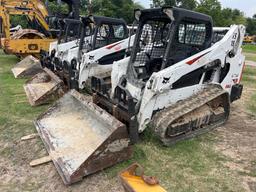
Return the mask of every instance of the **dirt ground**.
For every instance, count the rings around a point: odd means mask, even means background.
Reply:
[[[52,163],[32,168],[29,165],[30,160],[47,154],[40,143],[38,146],[38,139],[34,139],[29,141],[17,141],[13,143],[3,143],[0,145],[9,148],[14,151],[11,156],[11,160],[6,158],[0,157],[0,171],[1,191],[72,191],[88,191],[92,192],[109,191],[117,192],[123,190],[117,178],[109,179],[104,172],[99,173],[92,176],[88,177],[81,182],[70,187],[64,186]],[[244,103],[255,89],[251,88],[246,88],[242,99],[236,103],[232,105],[232,111],[230,119],[226,125],[220,128],[215,131],[217,135],[216,150],[221,152],[230,159],[225,165],[229,168],[237,172],[241,178],[241,182],[245,191],[252,192],[256,192],[256,175],[251,175],[249,174],[255,172],[256,158],[256,119],[245,111]],[[37,153],[37,157],[33,155]]]
[[[247,63],[246,64],[250,66],[256,67],[256,62],[252,61],[246,61]]]
[[[251,67],[256,67],[256,57],[255,53],[244,53],[247,58],[248,58],[246,62],[246,65],[253,66]]]
[[[3,150],[0,157],[0,191],[6,192],[25,191],[53,192],[70,192],[99,192],[104,191],[115,192],[124,191],[117,177],[109,178],[107,174],[104,171],[86,178],[82,181],[69,187],[65,187],[52,162],[33,168],[29,166],[30,161],[47,155],[43,145],[38,138],[28,141],[21,141],[17,139],[11,142],[0,143],[0,145]],[[246,109],[245,103],[248,102],[252,93],[256,91],[256,88],[250,87],[246,87],[243,93],[242,99],[233,104],[232,107],[230,119],[226,125],[214,131],[217,139],[214,144],[215,150],[221,153],[227,157],[228,161],[225,161],[225,166],[236,174],[240,181],[244,191],[251,192],[256,192],[256,117],[249,113]]]
[[[123,191],[117,179],[109,180],[106,175],[102,172],[86,178],[82,182],[75,184],[70,187],[65,187],[52,162],[32,169],[29,165],[29,162],[33,159],[37,158],[32,154],[35,154],[43,156],[47,153],[40,147],[38,147],[37,140],[35,139],[28,142],[22,142],[18,141],[12,144],[5,144],[8,145],[12,145],[11,148],[15,154],[12,158],[12,162],[10,159],[0,158],[0,178],[1,182],[0,187],[1,191],[38,191],[42,192],[73,191],[93,192],[110,191]]]
[[[256,121],[255,117],[246,111],[245,106],[245,101],[249,99],[254,91],[255,94],[256,88],[246,88],[243,93],[242,99],[233,104],[231,110],[231,115],[229,120],[226,125],[216,130],[216,134],[218,135],[218,141],[216,144],[216,150],[222,152],[225,156],[229,157],[229,161],[226,164],[227,167],[237,172],[241,179],[241,183],[245,191],[252,192],[256,192]]]

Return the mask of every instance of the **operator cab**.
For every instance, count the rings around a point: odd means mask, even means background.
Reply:
[[[63,23],[62,25],[64,26],[62,32],[61,30],[61,35],[59,36],[58,43],[63,44],[61,43],[66,43],[74,40],[78,40],[80,37],[80,32],[82,27],[83,27],[81,22],[80,20],[70,19],[65,19],[62,21]]]
[[[129,73],[132,81],[137,81],[136,79],[143,84],[149,79],[153,72],[157,72],[161,70],[177,63],[197,53],[210,47],[212,39],[212,20],[209,16],[180,8],[170,7],[163,8],[159,8],[142,10],[135,10],[135,18],[138,20],[139,24],[136,36],[135,45],[132,52],[130,63],[131,69],[130,67]]]
[[[46,18],[48,24],[50,28],[50,32],[52,36],[52,37],[60,39],[64,34],[62,33],[65,28],[65,23],[63,22],[65,18],[71,19],[74,20],[79,20],[80,16],[80,0],[61,0],[61,4],[59,1],[57,2],[59,9],[60,10],[56,12]],[[47,2],[46,1],[46,6],[48,11],[50,12],[49,7]]]
[[[128,31],[126,23],[123,19],[118,19],[106,17],[98,16],[90,16],[86,17],[82,17],[81,20],[82,26],[83,26],[80,34],[79,49],[77,57],[74,57],[70,62],[65,60],[59,63],[62,65],[58,71],[62,71],[62,79],[67,86],[71,89],[78,89],[79,70],[83,55],[91,51],[107,46],[106,50],[107,49],[111,49],[112,45],[111,44],[122,40],[128,37]],[[99,65],[107,65],[112,63],[117,60],[124,58],[125,54],[125,50],[117,50],[113,53],[107,54],[98,60]]]
[[[93,30],[92,26],[84,25],[83,24],[80,20],[74,19],[60,19],[58,22],[61,27],[61,28],[58,40],[58,45],[64,44],[72,41],[76,41],[76,45],[78,48],[79,44],[81,35],[84,31],[85,35],[82,36],[85,38],[89,38],[88,36],[92,35],[93,34]],[[59,54],[63,54],[63,52],[59,52],[58,54],[55,53],[59,50],[54,49],[50,52],[49,56],[47,53],[41,53],[41,65],[50,69],[53,71],[60,70],[62,70],[63,66],[62,67],[63,64],[58,55]]]
[[[81,39],[83,40],[80,44],[80,50],[84,53],[100,48],[105,46],[119,41],[128,37],[128,30],[126,26],[126,22],[122,19],[118,19],[106,17],[98,16],[88,16],[90,17],[86,17],[82,18],[82,20],[83,24],[88,26],[93,24],[94,28],[93,33],[90,39],[86,38],[83,36],[87,34],[86,33],[82,33]]]

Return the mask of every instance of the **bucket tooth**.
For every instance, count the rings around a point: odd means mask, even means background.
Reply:
[[[35,122],[35,125],[40,136],[54,164],[64,183],[68,185],[81,180],[83,177],[112,166],[119,162],[129,159],[132,154],[132,150],[126,126],[101,108],[93,103],[91,98],[81,94],[74,90],[71,90],[61,98],[49,109],[45,113],[41,114]]]
[[[56,75],[50,70],[46,68],[44,68],[43,72],[37,74],[27,81],[26,82],[24,86],[24,89],[26,93],[28,99],[31,106],[36,106],[48,103],[62,96],[65,92],[65,87],[63,81]]]
[[[40,72],[42,72],[42,67],[41,69],[40,61],[36,58],[31,55],[29,55],[19,62],[12,68],[12,72],[13,72],[15,78],[26,78],[31,77],[35,75]]]

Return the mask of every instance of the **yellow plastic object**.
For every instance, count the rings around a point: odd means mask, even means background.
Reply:
[[[139,164],[135,163],[136,164],[133,164],[125,170],[120,173],[119,176],[121,180],[123,186],[126,192],[168,192],[158,184],[152,185],[146,183],[143,178],[143,170],[140,176],[136,175],[136,169],[143,169]]]

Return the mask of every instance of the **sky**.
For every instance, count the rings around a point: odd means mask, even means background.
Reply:
[[[256,5],[255,0],[219,0],[221,3],[223,7],[237,8],[238,9],[244,12],[246,16],[251,17],[255,14],[256,14]],[[135,0],[140,3],[146,8],[148,8],[151,2],[151,0]]]

